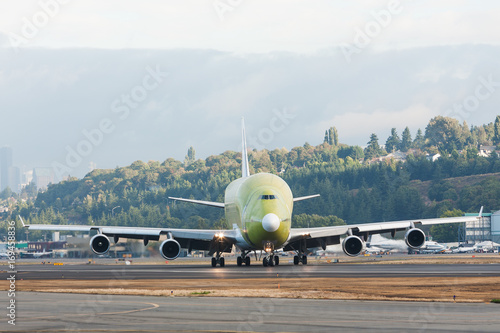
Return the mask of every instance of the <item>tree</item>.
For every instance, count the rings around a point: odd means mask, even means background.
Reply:
[[[412,140],[410,131],[408,127],[406,127],[403,132],[402,137],[401,145],[400,146],[400,150],[404,152],[408,151],[411,148],[412,144]]]
[[[459,224],[454,223],[452,224],[443,224],[433,225],[430,230],[430,233],[435,241],[440,242],[456,242],[458,238],[458,230]],[[440,216],[441,218],[446,217],[457,217],[465,215],[461,210],[454,209],[452,210],[448,210],[444,212]]]
[[[12,190],[11,190],[9,186],[8,186],[1,192],[0,193],[0,199],[4,199],[4,200],[9,198],[13,196],[14,194]]]
[[[196,154],[195,150],[191,145],[190,148],[189,148],[186,156],[185,157],[184,162],[185,166],[189,166],[191,163],[195,162],[196,158]]]
[[[330,140],[329,131],[327,130],[325,130],[324,143],[326,143],[330,144]]]
[[[417,134],[414,141],[413,142],[413,147],[419,149],[423,149],[423,148],[425,144],[425,139],[421,130],[422,129],[418,129]]]
[[[369,160],[375,157],[381,156],[382,154],[382,150],[379,145],[377,135],[373,132],[370,137],[370,141],[368,142],[368,146],[364,149],[365,160]]]
[[[500,115],[496,117],[494,124],[494,132],[493,143],[496,145],[500,144]]]
[[[334,146],[338,146],[339,145],[338,132],[336,128],[337,127],[333,127],[333,135],[332,139],[333,143]]]
[[[339,145],[338,138],[338,132],[336,128],[337,127],[330,127],[325,133],[324,142],[334,146],[338,146]]]
[[[438,116],[432,119],[431,119],[425,130],[425,138],[429,140],[430,145],[438,147],[438,149],[450,152],[454,149],[463,149],[465,140],[462,127],[457,120],[449,117]]]
[[[388,138],[385,145],[387,151],[389,152],[393,152],[399,148],[401,144],[401,141],[397,133],[396,128],[392,128],[391,130],[391,134]]]

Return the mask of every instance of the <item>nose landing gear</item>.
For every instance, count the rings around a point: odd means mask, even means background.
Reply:
[[[279,265],[279,256],[275,255],[272,252],[271,254],[263,258],[263,265],[264,267],[271,266],[271,267],[277,265],[275,266]]]
[[[263,259],[263,267],[279,265],[279,258],[278,256],[274,254],[274,244],[271,242],[267,242],[265,245],[264,249],[266,253],[265,257]]]

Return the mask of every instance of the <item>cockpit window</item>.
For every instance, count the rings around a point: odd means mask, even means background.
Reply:
[[[262,195],[260,198],[260,199],[265,200],[272,200],[276,199],[276,196],[274,195]]]

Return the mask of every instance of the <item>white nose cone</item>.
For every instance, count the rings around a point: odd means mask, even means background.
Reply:
[[[265,215],[262,221],[262,225],[264,229],[268,232],[275,232],[280,226],[280,220],[278,216],[272,213],[268,213],[270,214]]]

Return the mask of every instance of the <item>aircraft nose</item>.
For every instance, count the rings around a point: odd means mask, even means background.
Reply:
[[[266,232],[275,232],[280,226],[280,218],[276,215],[272,213],[267,213],[262,220],[262,226]]]

